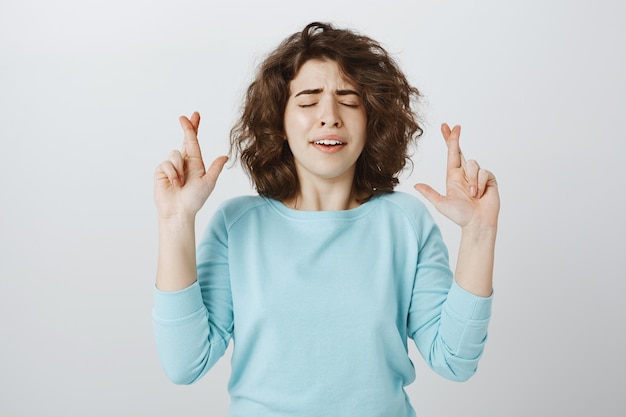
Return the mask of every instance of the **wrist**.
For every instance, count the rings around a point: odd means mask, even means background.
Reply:
[[[462,237],[474,241],[495,241],[497,233],[497,225],[477,225],[469,224],[462,227],[461,230]]]
[[[184,230],[195,227],[195,214],[191,213],[181,214],[166,216],[158,216],[158,222],[159,230]]]

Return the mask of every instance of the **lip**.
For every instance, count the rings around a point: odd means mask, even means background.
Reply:
[[[346,144],[346,142],[341,136],[332,134],[330,135],[324,135],[313,138],[310,142],[310,143],[315,144],[315,142],[326,140],[337,141],[342,143],[342,145],[338,145],[338,146],[342,146]]]
[[[345,142],[341,144],[333,145],[329,145],[317,144],[313,142],[312,145],[316,150],[324,154],[329,155],[334,154],[339,152],[346,147],[346,146]]]
[[[324,135],[315,138],[309,142],[314,148],[323,153],[328,155],[336,153],[343,149],[347,143],[341,136],[335,135]],[[332,141],[341,142],[341,144],[331,145],[326,145],[315,143],[321,141]]]

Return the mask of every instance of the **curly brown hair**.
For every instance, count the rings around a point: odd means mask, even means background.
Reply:
[[[387,51],[375,40],[346,29],[338,29],[327,23],[314,22],[307,25],[303,30],[288,37],[260,64],[256,77],[247,89],[241,116],[230,132],[230,154],[238,153],[243,167],[260,195],[283,201],[295,197],[299,189],[299,183],[293,156],[285,139],[284,124],[284,115],[290,91],[290,84],[304,63],[312,59],[332,60],[337,63],[342,73],[356,85],[364,104],[367,119],[365,147],[357,161],[353,186],[356,195],[364,195],[368,198],[377,194],[391,192],[399,182],[397,177],[410,160],[409,147],[424,133],[418,122],[418,116],[411,106],[421,97],[419,91],[409,83],[397,64]]]

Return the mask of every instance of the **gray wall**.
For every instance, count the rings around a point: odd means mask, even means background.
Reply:
[[[438,130],[439,123],[463,124],[462,145],[466,154],[494,172],[500,183],[502,206],[495,274],[496,295],[489,341],[476,377],[462,384],[445,381],[426,368],[413,346],[411,352],[419,377],[407,390],[420,416],[499,416],[624,415],[626,286],[624,180],[626,92],[626,3],[619,1],[408,1],[322,0],[306,3],[287,1],[244,2],[156,1],[2,0],[0,12],[0,416],[226,416],[230,352],[203,380],[191,387],[173,386],[163,375],[156,356],[150,320],[157,245],[156,213],[152,199],[153,169],[182,138],[176,117],[198,110],[203,117],[200,138],[206,159],[226,152],[228,132],[255,64],[283,38],[314,20],[332,21],[375,37],[392,52],[425,96],[423,112],[427,127],[412,172],[403,177],[400,189],[412,192],[412,183],[425,182],[442,189],[445,169],[445,147]],[[223,173],[216,191],[197,218],[201,230],[220,199],[253,192],[238,166]],[[437,215],[454,260],[460,230]]]

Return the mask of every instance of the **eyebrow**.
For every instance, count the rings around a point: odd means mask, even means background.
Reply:
[[[318,88],[314,89],[307,89],[303,90],[296,94],[295,95],[294,97],[297,97],[301,95],[314,95],[319,94],[323,92],[323,88]],[[337,90],[336,89],[335,94],[341,96],[349,95],[353,95],[360,96],[360,95],[357,91],[348,89],[344,89],[342,90]]]

